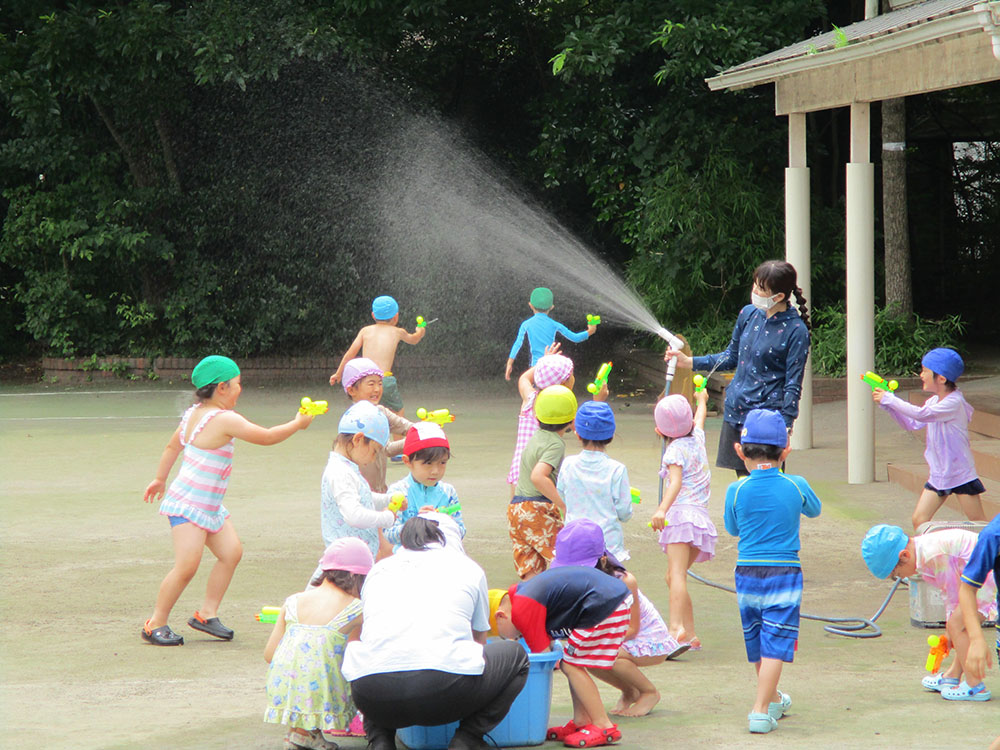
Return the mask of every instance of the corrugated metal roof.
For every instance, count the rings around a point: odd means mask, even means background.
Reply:
[[[932,20],[970,10],[982,0],[929,0],[924,2],[849,25],[838,31],[828,32],[759,57],[723,71],[722,75],[727,75],[806,55],[835,48],[839,40],[844,39],[848,44],[887,35],[909,27],[916,26]]]

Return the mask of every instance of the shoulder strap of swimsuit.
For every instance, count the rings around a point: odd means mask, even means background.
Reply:
[[[182,439],[181,443],[185,445],[193,442],[211,419],[226,410],[220,409],[213,409],[204,414],[202,418],[192,433],[190,437],[186,442]],[[187,414],[185,415],[185,425],[182,431],[182,436],[186,429]]]

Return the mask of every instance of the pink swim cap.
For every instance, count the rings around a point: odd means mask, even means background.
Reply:
[[[680,394],[672,394],[660,400],[656,405],[654,412],[654,418],[656,426],[660,433],[669,438],[676,438],[685,436],[690,432],[693,426],[693,415],[691,406],[687,398]]]
[[[533,378],[535,386],[540,390],[554,385],[559,385],[565,382],[573,373],[573,363],[571,359],[563,355],[555,354],[549,354],[540,358],[535,366]]]
[[[354,537],[345,537],[334,540],[326,549],[319,562],[320,567],[325,571],[330,570],[342,570],[352,573],[365,575],[369,572],[374,563],[372,554],[367,544]]]

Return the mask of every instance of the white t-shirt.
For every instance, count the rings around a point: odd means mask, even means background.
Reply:
[[[341,672],[349,681],[372,674],[428,669],[466,675],[481,675],[484,668],[483,647],[473,639],[472,630],[485,632],[490,629],[486,577],[480,566],[463,554],[433,544],[423,551],[401,549],[395,554],[378,562],[369,573],[362,591],[363,621],[361,640],[348,643]]]

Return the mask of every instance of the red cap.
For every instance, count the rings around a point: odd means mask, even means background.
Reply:
[[[434,422],[420,422],[413,425],[408,431],[405,438],[403,453],[408,456],[422,449],[438,446],[451,449],[449,443],[442,427]]]

